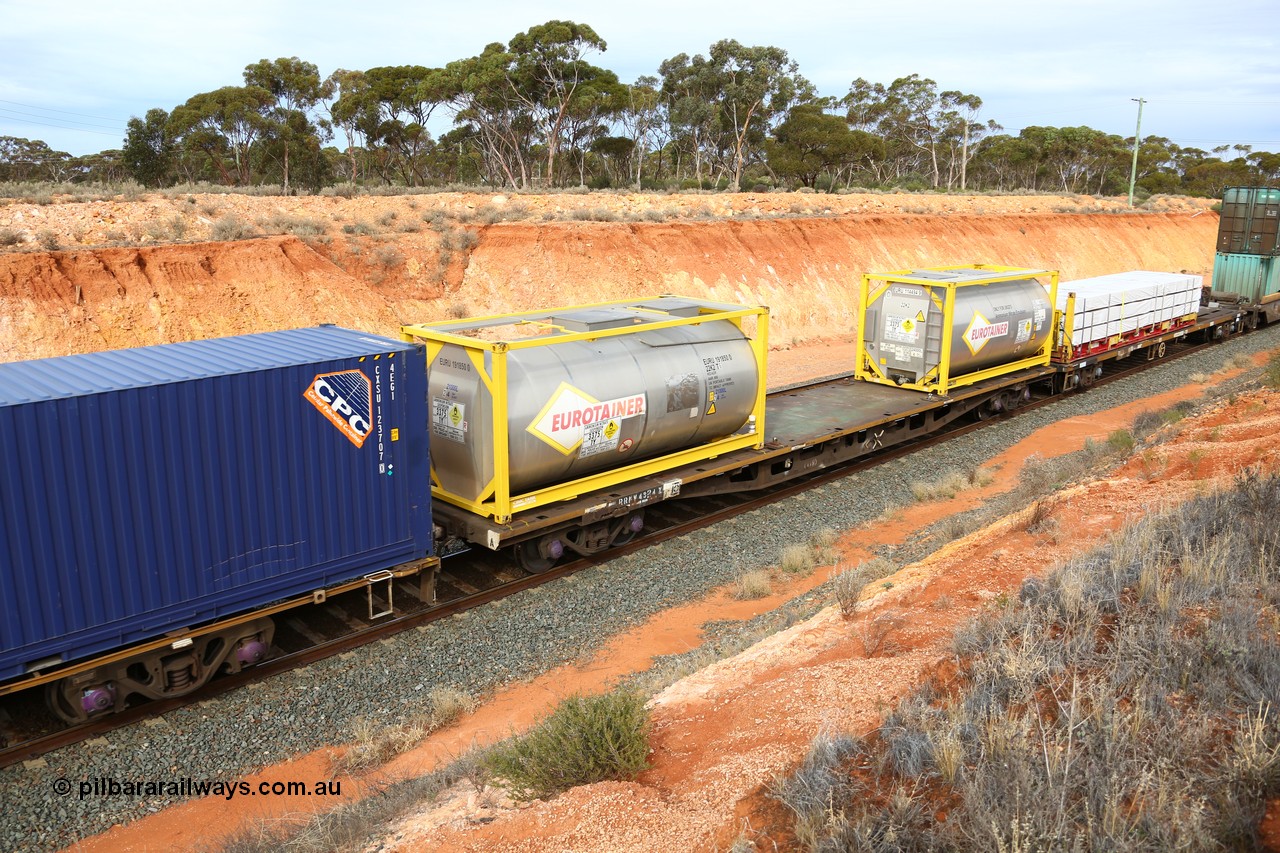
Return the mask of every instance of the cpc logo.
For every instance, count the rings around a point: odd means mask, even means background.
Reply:
[[[357,447],[362,447],[372,428],[372,386],[368,378],[361,370],[354,369],[332,373],[317,375],[303,396],[309,401]]]

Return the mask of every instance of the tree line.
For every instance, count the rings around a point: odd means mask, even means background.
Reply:
[[[150,188],[205,181],[231,186],[280,185],[287,191],[315,191],[338,184],[420,187],[458,184],[527,190],[574,186],[740,190],[807,187],[828,192],[847,187],[1058,192],[1112,195],[1128,191],[1133,140],[1085,127],[1028,127],[1011,136],[995,120],[983,118],[981,97],[956,90],[939,91],[935,81],[913,74],[885,84],[856,78],[842,97],[820,96],[784,49],[719,40],[703,54],[674,56],[630,84],[591,61],[608,46],[589,25],[555,19],[441,67],[407,65],[336,71],[324,78],[315,64],[294,57],[260,61],[245,67],[242,83],[195,95],[170,110],[155,108],[129,120],[122,148],[76,158],[38,141],[0,136],[0,181],[112,182],[131,178]],[[1280,155],[1232,145],[1205,151],[1149,136],[1139,145],[1137,181],[1140,192],[1216,196],[1226,187],[1280,182]],[[435,137],[429,129],[436,114],[449,120],[449,129]]]

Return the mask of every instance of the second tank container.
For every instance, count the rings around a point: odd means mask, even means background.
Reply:
[[[990,265],[965,265],[864,275],[862,281],[856,374],[860,379],[946,395],[951,388],[1032,366],[1049,363],[1057,272]]]

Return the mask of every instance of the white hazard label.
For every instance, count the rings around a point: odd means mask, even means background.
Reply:
[[[460,443],[465,443],[468,424],[465,415],[465,405],[449,399],[435,396],[432,401],[432,432],[437,436]]]
[[[986,344],[991,339],[1007,335],[1009,330],[1009,324],[1006,320],[998,323],[989,323],[981,313],[975,311],[973,318],[963,337],[971,353],[976,355]]]
[[[636,394],[605,401],[598,401],[563,382],[545,407],[526,429],[566,455],[581,447],[580,456],[593,455],[618,447],[622,420],[646,413],[646,395]]]

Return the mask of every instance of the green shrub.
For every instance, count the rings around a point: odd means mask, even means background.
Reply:
[[[0,228],[0,246],[10,246],[18,244],[22,239],[22,233],[17,230],[9,228]]]
[[[580,785],[607,780],[630,780],[648,768],[649,713],[644,706],[644,697],[638,693],[622,690],[598,696],[573,695],[562,701],[555,711],[527,733],[496,746],[486,759],[486,765],[495,778],[495,783],[504,788],[517,800],[529,800],[547,797]]]
[[[1118,453],[1125,454],[1131,452],[1136,445],[1136,440],[1131,432],[1125,429],[1118,429],[1109,434],[1107,440],[1107,444],[1110,449]]]

